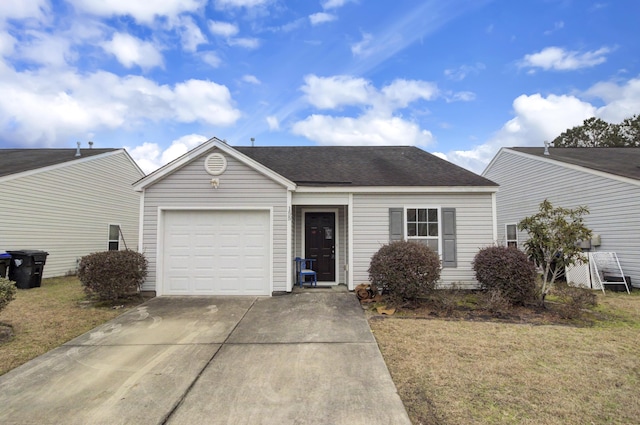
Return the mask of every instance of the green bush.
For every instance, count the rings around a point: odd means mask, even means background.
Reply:
[[[147,260],[143,254],[130,250],[121,251],[107,251],[94,253],[81,258],[78,270],[78,276],[87,294],[104,301],[114,301],[138,293],[147,275]]]
[[[438,255],[425,245],[415,242],[396,241],[384,246],[373,256],[368,270],[370,281],[379,288],[384,288],[392,300],[398,302],[413,300],[427,295],[433,291],[440,276],[441,265]]]
[[[492,246],[480,250],[473,260],[473,269],[482,289],[492,293],[494,298],[498,296],[495,292],[499,293],[502,298],[512,305],[522,305],[535,299],[536,295],[536,270],[534,264],[528,260],[526,254],[514,247]]]
[[[15,295],[17,291],[17,289],[14,282],[0,276],[0,311],[2,311],[11,301],[15,299]]]

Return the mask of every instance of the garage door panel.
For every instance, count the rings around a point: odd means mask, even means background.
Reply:
[[[165,211],[164,217],[163,262],[163,293],[181,295],[268,295],[270,291],[269,283],[270,267],[270,231],[268,211]]]

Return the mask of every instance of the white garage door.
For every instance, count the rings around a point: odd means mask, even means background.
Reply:
[[[166,295],[270,295],[270,256],[269,211],[164,211],[163,266],[162,293]]]

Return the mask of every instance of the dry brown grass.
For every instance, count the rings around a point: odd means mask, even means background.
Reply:
[[[44,279],[41,287],[18,291],[16,298],[0,314],[0,323],[12,326],[14,335],[9,341],[0,343],[0,375],[58,346],[123,313],[126,309],[115,309],[108,306],[97,308],[83,302],[86,298],[79,281],[74,277]]]
[[[414,424],[581,424],[636,424],[640,417],[640,296],[637,291],[632,295],[608,293],[599,297],[600,305],[597,309],[602,319],[589,328],[564,325],[536,325],[456,320],[372,317],[370,323],[398,390]]]

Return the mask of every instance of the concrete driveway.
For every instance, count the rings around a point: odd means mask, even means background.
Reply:
[[[306,292],[266,298],[242,297],[155,298],[127,313],[0,377],[0,423],[7,424],[369,424],[411,424],[362,311],[354,294]]]

